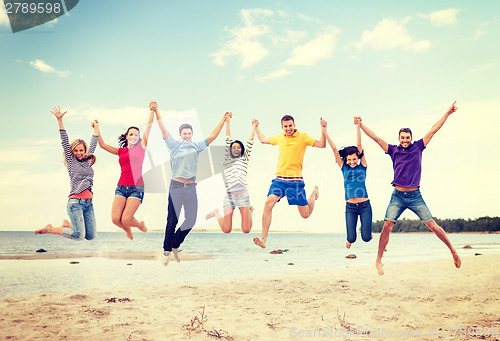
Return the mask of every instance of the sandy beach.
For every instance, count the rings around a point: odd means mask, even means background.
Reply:
[[[499,340],[500,323],[500,254],[463,257],[461,269],[455,269],[451,259],[385,265],[385,276],[378,276],[375,267],[320,271],[272,276],[252,277],[170,285],[134,287],[106,290],[94,289],[70,292],[0,298],[0,338],[11,340],[61,339],[74,340],[181,340],[189,338],[193,340],[256,340],[329,339],[438,340],[478,339]]]

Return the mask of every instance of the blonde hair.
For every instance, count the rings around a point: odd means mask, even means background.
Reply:
[[[96,158],[95,154],[87,154],[88,150],[88,147],[85,141],[81,139],[74,139],[70,144],[70,148],[72,155],[74,150],[78,145],[82,144],[84,146],[86,154],[83,156],[82,161],[91,160],[90,165],[91,166],[96,162]],[[64,157],[64,164],[66,167],[66,161]]]

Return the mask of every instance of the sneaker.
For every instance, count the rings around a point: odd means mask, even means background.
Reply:
[[[172,248],[172,252],[175,258],[175,259],[179,264],[180,260],[179,255],[180,250],[176,248]]]
[[[165,256],[163,260],[163,262],[162,260],[164,266],[167,266],[169,262],[169,257],[171,252],[169,251],[164,251],[164,256]]]

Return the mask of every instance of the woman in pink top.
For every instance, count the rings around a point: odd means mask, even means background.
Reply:
[[[146,146],[154,116],[154,111],[151,110],[142,140],[138,128],[133,126],[128,128],[125,134],[120,135],[118,139],[120,148],[113,147],[105,143],[99,132],[98,140],[99,146],[103,149],[115,155],[119,155],[119,161],[121,169],[121,175],[115,193],[115,197],[112,206],[112,222],[116,225],[124,230],[128,238],[132,240],[133,236],[131,231],[131,227],[136,227],[143,232],[147,232],[147,228],[144,221],[138,221],[134,216],[142,201],[144,196],[144,183],[142,177],[142,166],[145,155]],[[93,123],[98,126],[97,120]]]

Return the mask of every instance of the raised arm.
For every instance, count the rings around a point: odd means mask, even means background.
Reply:
[[[94,129],[94,136],[97,132],[98,139],[98,143],[100,147],[106,151],[115,155],[118,155],[118,148],[111,146],[105,143],[100,133],[99,126],[99,124],[97,120],[96,119],[93,123],[92,121],[92,126]]]
[[[427,145],[430,141],[436,132],[442,127],[449,116],[454,113],[457,109],[455,105],[456,101],[455,101],[441,119],[433,125],[433,127],[427,133],[424,137],[423,140],[424,146],[428,146]]]
[[[226,132],[226,137],[231,137],[230,124],[230,120],[232,117],[232,112],[231,115],[225,115]]]
[[[91,123],[91,125],[93,129],[93,134],[91,138],[91,143],[90,141],[88,152],[89,154],[93,154],[94,153],[97,146],[99,133],[98,128],[98,124],[97,126],[93,123],[97,123],[97,120],[95,120],[95,121]]]
[[[61,107],[54,107],[52,112],[51,110],[51,113],[56,117],[58,124],[59,130],[65,130],[63,123],[63,117],[67,112],[61,113],[60,108]]]
[[[383,139],[379,137],[371,130],[362,123],[362,121],[361,117],[359,117],[360,123],[360,127],[365,133],[365,134],[373,140],[387,153],[388,149],[388,144]]]
[[[326,127],[326,121],[321,118],[320,117],[321,134],[320,141],[316,140],[313,146],[314,147],[321,148],[325,148],[326,144],[326,140],[323,127],[327,128]]]
[[[73,157],[70,146],[68,136],[63,124],[63,117],[67,112],[68,111],[62,112],[60,111],[60,107],[54,107],[52,112],[51,113],[56,117],[58,124],[61,141],[61,144],[63,148],[65,161],[65,165],[70,165],[72,161]]]
[[[252,127],[250,132],[249,141],[253,141],[254,140],[255,132],[256,134],[256,129],[258,125],[258,121],[256,120],[252,120]]]
[[[252,123],[255,127],[255,131],[257,134],[258,138],[262,144],[270,144],[269,138],[266,137],[260,130],[258,126],[259,126],[259,124],[258,120],[254,119],[252,119]]]
[[[217,138],[221,131],[223,126],[226,121],[226,116],[231,114],[230,112],[226,112],[215,128],[207,138],[207,143],[210,144]]]
[[[150,108],[150,111],[154,111],[160,130],[162,133],[163,140],[167,138],[169,133],[165,126],[165,125],[159,113],[157,102],[152,101],[151,100],[149,104]]]
[[[155,112],[151,107],[151,101],[150,103],[150,110],[148,119],[147,124],[144,130],[143,137],[141,143],[142,147],[145,149],[147,146],[149,135],[151,131],[152,126],[154,117],[155,116]]]
[[[338,150],[334,143],[330,137],[327,132],[327,125],[326,121],[322,120],[324,121],[324,125],[322,125],[322,135],[323,133],[325,137],[332,150],[337,163],[340,168],[342,168],[344,162],[340,155]]]
[[[361,117],[357,116],[355,116],[354,119],[354,124],[356,125],[357,135],[357,143],[358,153],[363,155],[362,156],[360,161],[366,168],[367,164],[366,159],[363,152],[363,149],[361,141],[361,131],[360,127],[361,121]]]

